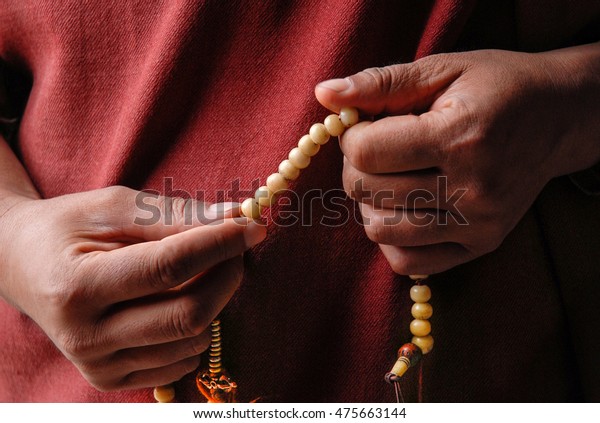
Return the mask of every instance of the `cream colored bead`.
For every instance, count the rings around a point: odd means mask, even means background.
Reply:
[[[295,148],[290,151],[288,158],[292,165],[299,169],[303,169],[309,166],[311,160],[309,156],[305,155],[299,148]]]
[[[420,280],[424,280],[428,278],[428,275],[409,275],[409,278],[412,280],[418,281]]]
[[[248,198],[242,202],[241,207],[241,213],[245,216],[249,218],[255,219],[259,219],[261,216],[261,212],[260,207],[255,198]]]
[[[286,179],[282,175],[278,173],[274,173],[269,176],[266,181],[267,188],[275,195],[279,195],[284,189],[285,191],[288,187],[288,183]]]
[[[324,123],[326,129],[328,133],[332,136],[340,136],[344,132],[345,128],[338,115],[332,114],[325,118]]]
[[[410,291],[410,297],[414,302],[425,303],[429,301],[431,297],[431,292],[430,288],[426,285],[414,285]]]
[[[258,204],[262,207],[268,207],[272,205],[275,199],[273,192],[269,190],[267,186],[261,186],[255,193],[255,199]]]
[[[298,147],[302,153],[307,156],[312,157],[318,153],[320,149],[320,145],[314,143],[310,135],[305,135],[301,137],[298,143]]]
[[[325,144],[329,141],[330,135],[326,128],[324,124],[320,123],[317,123],[312,125],[309,131],[309,134],[314,143],[321,145]]]
[[[341,108],[339,116],[340,120],[345,127],[350,127],[358,123],[359,119],[359,114],[356,108],[350,107]]]
[[[300,173],[300,169],[299,169],[292,164],[290,160],[285,160],[280,163],[278,170],[281,175],[284,176],[285,179],[289,180],[293,180],[297,179]]]
[[[432,350],[434,343],[433,337],[430,335],[422,337],[416,336],[412,338],[411,342],[416,345],[420,348],[423,354],[427,354],[428,353]]]
[[[391,373],[398,377],[399,377],[403,376],[410,367],[410,361],[405,357],[400,357],[395,363],[393,367],[390,372]]]
[[[412,334],[419,337],[423,337],[428,335],[431,331],[431,323],[427,320],[420,319],[416,319],[411,322],[410,326],[410,330]]]
[[[433,307],[428,303],[424,303],[418,302],[413,304],[411,311],[412,316],[416,319],[428,319],[432,316],[433,312]]]
[[[175,390],[173,385],[166,385],[164,386],[158,386],[154,388],[154,397],[158,403],[168,403],[172,402],[175,398]]]

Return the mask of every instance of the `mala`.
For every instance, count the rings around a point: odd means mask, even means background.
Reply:
[[[413,336],[411,342],[402,345],[398,351],[396,362],[390,371],[384,377],[385,381],[393,385],[397,402],[404,402],[399,382],[401,377],[405,374],[408,369],[416,365],[421,360],[422,356],[430,352],[433,347],[433,338],[430,334],[431,330],[431,325],[428,319],[433,315],[433,309],[429,301],[431,297],[431,289],[426,285],[421,282],[429,276],[425,275],[410,275],[409,277],[417,283],[410,290],[410,296],[414,303],[411,309],[411,313],[414,319],[410,324],[410,330]],[[419,381],[419,393],[418,397],[420,403],[422,395],[422,379],[420,374]]]
[[[260,219],[265,209],[275,203],[278,196],[288,189],[290,181],[297,179],[301,171],[309,166],[312,157],[318,153],[322,145],[326,144],[332,136],[339,137],[346,129],[359,122],[359,114],[356,108],[342,107],[339,114],[332,114],[326,117],[323,123],[316,123],[311,126],[308,134],[301,137],[296,148],[291,149],[287,159],[281,162],[276,173],[271,174],[266,180],[266,185],[258,188],[254,197],[245,199],[240,206],[240,214],[251,219]],[[424,354],[430,352],[433,346],[433,339],[430,334],[431,326],[428,320],[432,313],[432,307],[428,302],[431,296],[431,290],[420,282],[428,277],[424,275],[414,275],[410,278],[416,281],[410,292],[411,299],[415,302],[411,311],[414,319],[409,327],[413,336],[411,343],[404,344],[398,351],[398,358],[391,371],[385,375],[385,380],[394,386],[397,400],[403,398],[398,381],[408,369],[416,364]],[[208,401],[218,403],[235,402],[237,385],[228,375],[221,361],[221,328],[219,319],[211,322],[211,339],[208,368],[197,374],[196,381],[198,389]],[[172,402],[176,399],[173,384],[154,387],[154,396],[157,402]]]

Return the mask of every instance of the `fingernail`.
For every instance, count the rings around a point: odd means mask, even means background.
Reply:
[[[228,212],[236,208],[239,208],[239,203],[235,202],[225,202],[223,203],[215,203],[210,205],[206,210],[205,214],[207,219],[213,219],[222,218]]]
[[[329,80],[319,83],[317,87],[321,87],[329,89],[339,93],[344,91],[350,87],[350,82],[346,79],[331,79],[333,80]]]
[[[266,237],[267,231],[266,233],[266,228],[264,225],[260,225],[255,222],[251,221],[247,225],[244,235],[245,244],[248,249],[258,244],[263,241]]]

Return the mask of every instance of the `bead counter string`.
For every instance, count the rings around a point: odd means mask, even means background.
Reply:
[[[428,319],[433,315],[433,308],[428,302],[431,298],[431,290],[427,285],[423,285],[422,281],[427,279],[428,275],[410,275],[410,277],[416,283],[410,290],[410,296],[414,303],[411,309],[411,313],[414,318],[410,325],[410,330],[413,335],[411,342],[402,345],[398,351],[397,359],[392,368],[384,377],[385,381],[393,385],[396,396],[397,402],[404,401],[399,383],[400,379],[408,369],[419,363],[423,355],[428,354],[433,348],[433,338],[430,334],[431,330],[431,325]],[[419,376],[418,393],[418,398],[421,402],[422,394],[422,372]]]
[[[288,189],[290,181],[297,179],[303,169],[307,168],[313,156],[317,154],[322,146],[328,142],[331,136],[338,137],[348,128],[359,122],[359,114],[356,108],[342,107],[339,115],[333,114],[326,117],[323,123],[316,123],[311,126],[308,134],[301,137],[297,146],[291,150],[287,158],[280,163],[277,173],[271,174],[266,180],[266,185],[259,188],[254,197],[245,199],[240,206],[240,214],[251,219],[260,219],[264,210],[274,204],[278,196]],[[410,329],[414,336],[411,343],[403,345],[398,352],[398,358],[392,370],[385,375],[385,380],[393,385],[398,402],[404,402],[398,381],[408,368],[417,363],[423,354],[427,354],[433,346],[433,339],[429,334],[431,327],[427,319],[432,316],[432,308],[427,302],[431,295],[429,288],[420,282],[428,277],[424,275],[414,275],[410,277],[418,283],[411,288],[411,297],[415,303],[412,309],[412,314],[415,319],[411,322]],[[221,329],[219,320],[214,320],[211,324],[211,343],[209,351],[209,367],[197,375],[196,380],[198,389],[209,402],[235,402],[237,384],[230,379],[222,365],[221,356]],[[172,402],[176,399],[173,384],[154,387],[154,396],[157,402]]]

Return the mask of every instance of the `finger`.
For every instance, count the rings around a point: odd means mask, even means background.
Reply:
[[[421,274],[433,274],[442,272],[458,265],[469,261],[475,258],[470,252],[459,244],[448,243],[415,247],[401,247],[386,245],[380,245],[380,248],[393,270],[397,273],[402,275]]]
[[[381,244],[393,245],[401,247],[413,247],[430,245],[448,242],[459,242],[468,236],[468,226],[461,226],[453,219],[443,215],[444,211],[432,209],[425,209],[413,210],[401,208],[393,209],[375,209],[372,205],[359,203],[359,205],[363,220],[364,228],[367,235],[372,241]]]
[[[146,241],[159,240],[171,235],[196,227],[239,215],[237,203],[222,203],[212,204],[188,198],[159,196],[157,192],[139,191],[120,186],[114,186],[108,188],[88,192],[89,200],[85,201],[78,200],[79,206],[78,210],[84,209],[84,215],[104,231],[105,238],[121,240]]]
[[[394,173],[425,169],[441,166],[445,157],[444,153],[454,133],[451,109],[444,109],[437,111],[431,111],[421,115],[390,116],[373,122],[361,122],[348,129],[341,137],[340,146],[344,155],[356,169],[366,173]]]
[[[128,304],[113,314],[106,317],[103,323],[107,337],[107,348],[126,349],[140,346],[162,344],[196,336],[204,331],[225,306],[238,287],[243,275],[243,261],[241,257],[237,257],[216,266],[201,277],[185,285],[178,291],[173,291],[155,300],[141,301]]]
[[[136,244],[108,252],[100,252],[90,255],[86,261],[87,273],[94,276],[91,282],[95,284],[93,288],[96,294],[96,300],[102,304],[111,304],[160,292],[174,287],[226,260],[236,257],[263,240],[266,236],[266,227],[244,218],[235,218],[196,228],[168,237],[163,240]]]
[[[346,193],[356,201],[372,205],[378,208],[394,208],[398,206],[403,206],[407,209],[432,208],[438,208],[437,196],[439,191],[437,184],[439,172],[432,170],[417,171],[392,174],[370,174],[359,171],[350,163],[348,159],[344,157],[343,182]]]
[[[441,91],[444,89],[462,73],[466,66],[453,55],[434,55],[412,63],[395,65],[379,68],[370,68],[344,79],[337,79],[322,82],[316,86],[315,93],[317,100],[324,106],[337,113],[343,105],[355,107],[367,114],[373,115],[386,114],[403,114],[427,110]]]
[[[197,370],[201,361],[200,355],[182,360],[176,363],[166,366],[158,368],[142,370],[130,373],[121,380],[118,384],[118,389],[139,389],[170,384],[179,380],[188,374]]]
[[[176,364],[184,360],[197,357],[209,347],[211,338],[210,331],[206,331],[195,337],[180,340],[163,344],[133,348],[118,351],[99,361],[84,364],[83,368],[88,379],[95,384],[107,384],[123,378],[129,374],[142,370],[159,368]],[[79,363],[80,369],[83,364]]]
[[[110,361],[108,371],[120,372],[124,375],[136,371],[162,367],[177,363],[185,359],[198,356],[207,350],[210,345],[211,339],[210,331],[204,331],[200,335],[162,344],[132,348],[118,351],[112,357]]]

